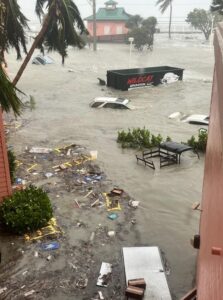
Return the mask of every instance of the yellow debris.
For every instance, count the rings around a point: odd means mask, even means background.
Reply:
[[[107,193],[103,193],[104,196],[106,200],[107,211],[115,211],[119,210],[120,212],[121,208],[120,204],[121,203],[117,202],[116,206],[113,206],[114,203],[113,202],[109,197]]]
[[[37,166],[37,164],[33,164],[30,168],[27,169],[27,172],[31,171],[33,169]]]
[[[47,226],[40,229],[32,233],[24,235],[24,239],[27,241],[31,241],[40,239],[47,236],[50,236],[58,234],[62,234],[62,232],[60,228],[57,224],[57,222],[55,218],[52,218],[48,223],[48,225]]]

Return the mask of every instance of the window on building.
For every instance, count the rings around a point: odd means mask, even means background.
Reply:
[[[123,29],[122,26],[117,26],[116,29],[116,33],[118,34],[122,34],[123,33]]]
[[[104,33],[105,35],[109,35],[110,33],[110,26],[106,25],[104,27]]]

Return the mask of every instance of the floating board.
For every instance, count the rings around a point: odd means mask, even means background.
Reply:
[[[146,288],[145,293],[144,300],[170,300],[172,299],[165,275],[165,271],[163,266],[161,257],[160,252],[158,247],[124,247],[123,250],[124,263],[125,267],[126,283],[127,284],[129,280],[140,278],[144,278],[146,282]]]

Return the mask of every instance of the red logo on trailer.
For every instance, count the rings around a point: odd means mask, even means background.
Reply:
[[[154,75],[144,75],[146,76],[142,76],[130,78],[128,79],[127,83],[130,87],[132,85],[143,84],[147,84],[152,82],[153,76]]]

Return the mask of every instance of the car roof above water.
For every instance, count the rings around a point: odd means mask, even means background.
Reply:
[[[124,98],[118,97],[119,98],[109,97],[97,97],[92,101],[96,102],[100,102],[113,103],[119,103],[126,104],[130,101],[129,100]]]

